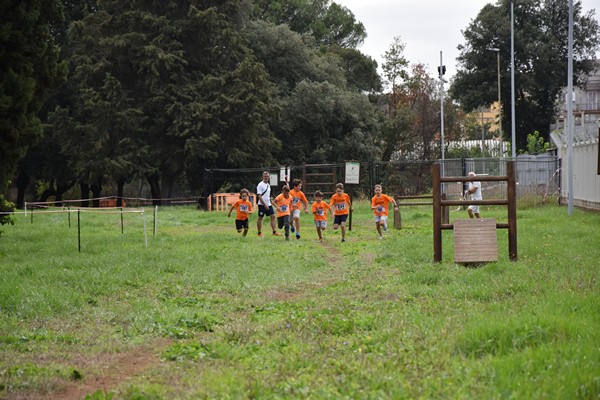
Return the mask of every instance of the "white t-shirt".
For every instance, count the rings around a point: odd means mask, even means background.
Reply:
[[[267,207],[271,206],[271,202],[270,193],[271,191],[270,184],[263,181],[261,181],[257,186],[257,196],[260,196],[264,193],[262,196],[264,202],[267,206]],[[258,198],[257,199],[257,203],[258,205],[262,205],[262,204]]]
[[[481,184],[478,180],[473,182],[469,182],[469,191],[471,191],[473,187],[476,187],[476,191],[471,193],[471,200],[482,200]]]

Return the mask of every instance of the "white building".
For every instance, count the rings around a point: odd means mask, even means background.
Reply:
[[[600,134],[600,69],[588,78],[586,85],[582,88],[574,88],[575,100],[573,105],[575,126],[573,136],[573,202],[574,206],[600,211],[600,152],[599,144]],[[570,171],[568,170],[566,124],[566,105],[563,104],[560,116],[553,128],[551,137],[557,148],[558,155],[561,161],[561,202],[566,203],[568,196],[568,179]]]

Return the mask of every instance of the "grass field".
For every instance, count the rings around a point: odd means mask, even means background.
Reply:
[[[391,229],[380,242],[377,238],[368,203],[356,203],[352,229],[345,244],[330,228],[325,233],[325,243],[318,243],[310,216],[303,216],[302,239],[285,242],[282,237],[256,237],[256,215],[252,215],[249,237],[238,235],[226,213],[201,212],[191,208],[161,208],[158,212],[157,233],[154,237],[152,212],[146,215],[148,248],[145,244],[144,220],[140,214],[125,214],[123,235],[119,215],[81,213],[81,253],[78,249],[76,217],[56,214],[17,216],[15,226],[3,226],[0,238],[0,399],[238,399],[249,398],[378,399],[431,398],[468,399],[598,399],[600,395],[600,293],[598,280],[600,253],[600,215],[577,210],[569,217],[565,207],[530,208],[518,211],[518,262],[509,262],[506,230],[498,231],[499,261],[472,268],[453,264],[452,231],[443,232],[444,262],[433,264],[432,219],[429,207],[402,208],[403,230]],[[484,208],[481,215],[506,222],[506,208]],[[466,211],[451,212],[451,219],[466,218]]]

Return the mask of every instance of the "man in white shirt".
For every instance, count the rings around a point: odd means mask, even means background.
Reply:
[[[478,181],[469,182],[468,190],[464,193],[466,195],[470,194],[472,200],[482,200],[481,183]],[[470,218],[480,218],[479,205],[470,205],[468,208],[468,213]],[[473,172],[469,172],[468,175],[470,177],[474,177],[477,175]]]
[[[270,180],[270,175],[268,171],[264,171],[262,181],[257,186],[257,197],[258,213],[257,226],[258,236],[262,238],[262,220],[265,215],[269,216],[273,234],[275,236],[280,236],[276,229],[276,224],[275,213],[271,203],[271,190],[269,182]]]

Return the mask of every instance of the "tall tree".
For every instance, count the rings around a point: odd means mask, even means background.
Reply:
[[[376,111],[366,96],[333,85],[327,82],[319,83],[304,81],[299,83],[289,98],[285,101],[282,113],[280,133],[284,139],[284,153],[279,160],[290,164],[342,162],[348,160],[375,160],[379,155],[379,150],[374,140],[374,133],[378,131],[378,121]]]
[[[258,19],[270,22],[276,25],[285,24],[292,30],[298,33],[312,37],[317,45],[335,45],[345,48],[355,48],[362,44],[367,35],[364,25],[356,20],[354,14],[347,8],[329,0],[255,0],[255,14]]]
[[[549,133],[549,127],[555,116],[559,95],[567,80],[568,2],[561,0],[520,0],[514,2],[515,70],[515,100],[517,148],[522,150],[526,145],[527,135],[536,131],[542,132],[546,138]],[[499,0],[495,5],[489,4],[484,7],[463,33],[466,43],[459,46],[459,68],[451,88],[452,95],[468,111],[493,103],[497,98],[496,84],[497,78],[496,55],[487,49],[500,48],[503,116],[503,126],[510,126],[511,117],[510,62],[510,0]],[[575,1],[574,6],[574,56],[577,61],[574,65],[574,83],[578,81],[594,68],[595,53],[600,47],[600,29],[593,10],[584,15],[581,8],[581,1]],[[510,130],[504,129],[505,139],[509,136]]]
[[[13,0],[0,2],[0,75],[0,187],[4,187],[5,182],[12,177],[18,162],[25,154],[28,147],[40,139],[42,134],[42,126],[37,114],[49,92],[60,84],[66,73],[65,65],[59,62],[58,51],[51,29],[62,20],[61,2],[57,0],[31,0],[21,1]]]
[[[236,0],[182,3],[175,1],[156,2],[151,0],[131,2],[105,0],[99,2],[97,11],[89,14],[81,21],[72,25],[70,32],[74,66],[73,78],[78,84],[77,103],[73,102],[66,115],[74,121],[80,148],[77,152],[84,163],[79,170],[88,169],[95,182],[103,178],[99,173],[109,174],[118,182],[134,174],[147,176],[154,198],[170,196],[175,182],[185,174],[193,184],[198,181],[192,178],[210,167],[233,167],[252,164],[271,157],[267,143],[276,142],[267,125],[267,119],[271,112],[270,97],[271,86],[265,77],[265,72],[249,50],[243,31],[246,19],[245,2]],[[84,154],[93,148],[93,156]]]
[[[395,37],[393,42],[385,53],[384,56],[384,62],[382,67],[385,80],[385,84],[389,86],[390,92],[388,109],[390,118],[395,118],[395,114],[397,109],[401,87],[404,81],[408,79],[408,73],[409,63],[404,54],[405,45],[402,41],[400,37]]]

